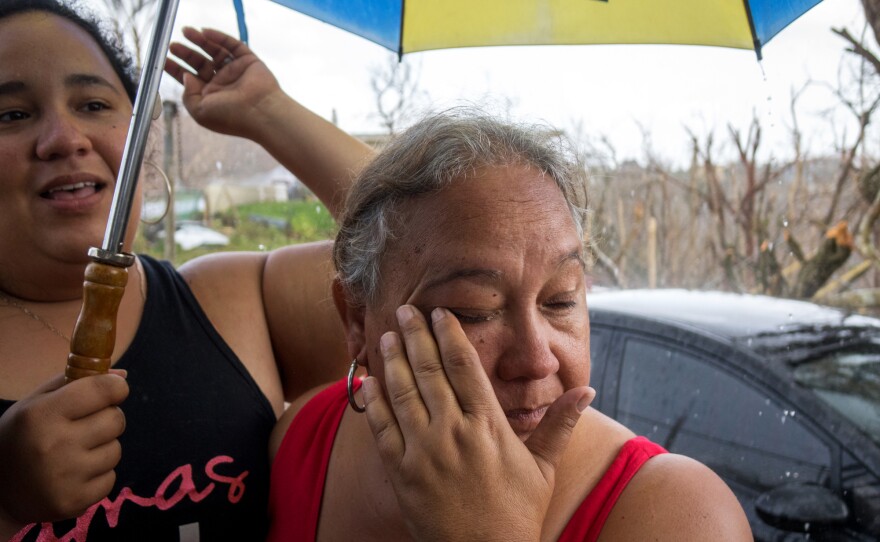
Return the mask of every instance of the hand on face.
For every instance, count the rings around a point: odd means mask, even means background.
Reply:
[[[0,419],[0,487],[16,489],[0,492],[0,519],[23,523],[51,521],[75,517],[107,495],[115,483],[115,467],[121,458],[121,448],[118,439],[125,427],[125,418],[118,406],[128,396],[128,385],[117,370],[110,374],[83,378],[64,386],[63,374],[46,383],[29,396],[15,403]]]
[[[387,332],[381,340],[387,398],[376,379],[369,376],[364,382],[367,419],[411,533],[418,540],[470,540],[477,539],[538,540],[555,483],[555,472],[577,421],[596,393],[590,388],[579,387],[568,390],[551,405],[540,424],[524,444],[512,430],[475,351],[455,317],[443,308],[432,311],[434,338],[419,310],[405,305],[396,312],[404,342],[397,333]]]
[[[261,121],[253,113],[257,111],[262,101],[281,91],[278,82],[263,62],[242,42],[226,34],[212,29],[198,30],[187,27],[183,31],[185,37],[203,52],[181,43],[171,43],[170,50],[184,65],[168,58],[164,70],[184,86],[183,103],[195,120],[204,127],[220,133],[251,138],[255,131],[255,124]]]

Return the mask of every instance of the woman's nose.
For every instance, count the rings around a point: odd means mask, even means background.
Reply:
[[[36,155],[43,160],[50,160],[67,157],[88,152],[92,147],[91,141],[73,114],[59,112],[45,115],[42,120],[41,127],[36,146]]]
[[[559,371],[559,362],[550,346],[551,332],[550,327],[540,317],[532,316],[511,325],[506,334],[507,345],[501,358],[497,369],[499,377],[504,380],[526,379],[531,380],[542,380]]]

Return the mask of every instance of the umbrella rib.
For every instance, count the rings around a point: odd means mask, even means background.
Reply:
[[[751,34],[752,34],[754,49],[756,53],[758,61],[762,61],[762,45],[757,35],[750,4],[750,0],[743,0],[744,7],[747,17]]]
[[[248,45],[248,33],[243,3],[242,0],[233,0],[234,7],[236,14],[238,28],[241,41]]]
[[[403,48],[404,29],[405,13],[405,8],[406,4],[405,0],[400,0],[400,22],[398,44],[397,52],[398,54],[398,62],[402,62]]]

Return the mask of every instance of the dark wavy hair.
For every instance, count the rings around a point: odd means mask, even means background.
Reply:
[[[98,18],[84,9],[80,8],[78,3],[73,1],[53,0],[0,0],[0,20],[15,15],[30,12],[44,12],[61,17],[75,24],[84,30],[98,44],[122,83],[126,92],[133,104],[138,84],[132,57],[118,40],[109,32],[103,28]]]

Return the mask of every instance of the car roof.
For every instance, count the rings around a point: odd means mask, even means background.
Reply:
[[[844,330],[861,335],[880,336],[880,320],[846,311],[809,302],[758,295],[741,294],[713,291],[698,291],[679,289],[641,289],[635,290],[591,291],[587,296],[590,311],[605,311],[689,327],[742,344],[747,340],[750,346],[755,338],[766,344],[770,337],[779,343],[780,337],[790,337],[783,341],[803,340],[805,334],[819,334],[827,330]]]
[[[714,291],[701,291],[678,289],[634,289],[636,290],[593,291],[588,294],[588,308],[616,312],[685,324],[731,339],[757,335],[801,326],[840,325],[852,326],[856,325],[880,327],[880,320],[809,302],[765,296]]]

